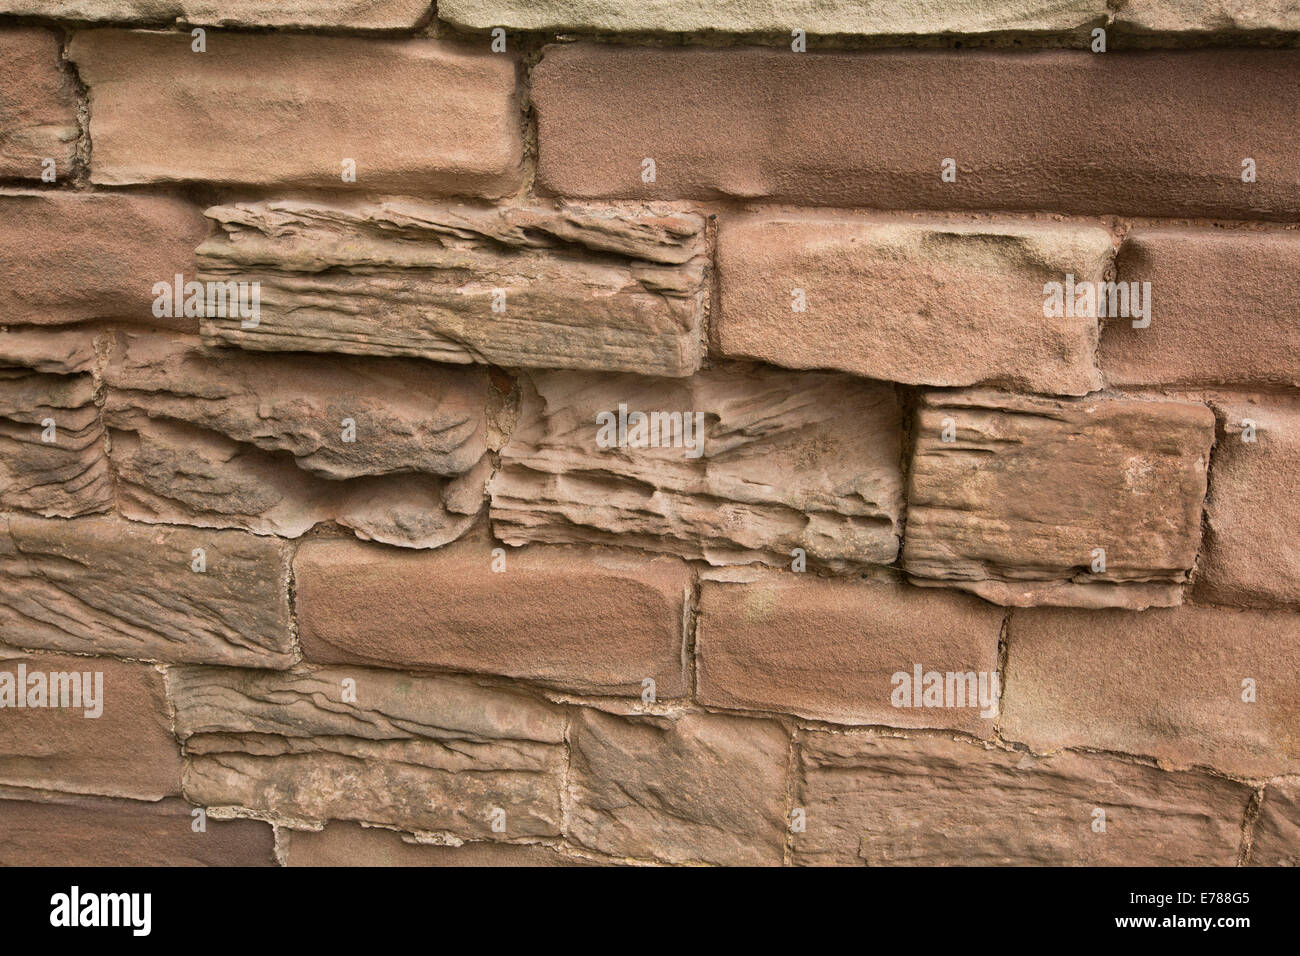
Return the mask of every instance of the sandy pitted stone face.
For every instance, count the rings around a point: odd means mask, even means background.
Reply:
[[[0,274],[4,274],[6,290],[4,323],[45,326],[111,319],[197,332],[196,319],[158,317],[153,313],[155,283],[173,281],[176,274],[194,275],[195,248],[211,228],[198,206],[171,196],[58,191],[43,193],[7,193],[0,196]]]
[[[1251,865],[1270,866],[1300,866],[1300,776],[1272,782],[1266,789],[1254,830],[1250,860]]]
[[[1300,632],[1294,612],[1186,607],[1135,612],[1119,610],[1084,612],[1071,609],[1039,608],[1013,611],[1009,626],[1002,737],[1044,753],[1066,747],[1089,747],[1156,758],[1163,766],[1181,768],[1209,767],[1223,773],[1256,778],[1300,771],[1300,692],[1294,676],[1300,672]]]
[[[767,200],[805,205],[907,210],[1035,210],[1088,215],[1214,216],[1292,221],[1300,215],[1300,172],[1291,159],[1300,148],[1292,92],[1300,81],[1300,59],[1292,49],[1252,49],[1107,52],[1102,59],[1087,50],[905,50],[793,53],[787,48],[634,47],[586,42],[549,46],[532,74],[532,96],[539,122],[538,186],[548,194],[578,198]],[[1240,177],[1243,156],[1272,173],[1245,187]],[[941,179],[945,159],[953,160],[955,181]],[[656,163],[653,182],[642,177],[646,158]]]
[[[794,836],[794,863],[809,865],[1181,865],[1230,866],[1236,863],[1243,815],[1253,790],[1245,785],[1210,775],[1169,772],[1108,756],[1066,752],[1042,758],[939,737],[916,739],[806,732],[798,738],[801,780],[795,801],[806,810],[807,830]],[[1105,810],[1105,833],[1092,830],[1097,809]]]
[[[455,363],[488,362],[506,366],[612,369],[677,376],[690,374],[698,366],[707,256],[703,217],[668,207],[536,206],[498,208],[399,201],[328,205],[282,200],[209,209],[223,231],[197,250],[203,278],[260,282],[262,319],[256,328],[245,329],[239,319],[206,318],[203,325],[207,340],[251,349],[333,351],[359,354],[409,356]]]
[[[61,654],[25,654],[0,647],[0,692],[7,695],[0,716],[0,786],[121,797],[150,801],[178,794],[181,757],[176,739],[172,736],[162,674],[152,665]],[[71,683],[55,680],[55,675],[79,675],[81,687],[92,690],[100,716],[87,718],[89,699],[83,694],[80,707],[64,706],[63,688],[68,687],[67,703],[75,703]],[[43,703],[36,706],[34,675],[39,674],[47,691]],[[14,690],[26,691],[27,707],[16,710],[13,699]],[[27,678],[25,689],[19,679],[24,672]],[[52,695],[47,692],[52,685],[60,690]],[[6,636],[6,628],[0,628],[0,639]],[[50,706],[57,697],[60,706]],[[0,818],[6,804],[0,803]]]
[[[696,636],[700,702],[716,707],[784,712],[838,723],[917,727],[947,727],[983,737],[993,736],[998,706],[998,639],[1005,611],[969,595],[888,583],[819,579],[807,574],[769,571],[752,581],[729,583],[706,581],[702,586]],[[990,706],[981,709],[976,695],[966,700],[967,683],[961,684],[962,702],[956,705],[956,681],[952,700],[941,708],[914,707],[910,690],[896,707],[894,675],[903,672],[911,680],[916,664],[925,672],[974,674],[976,694],[982,677]]]
[[[1107,319],[1101,338],[1098,357],[1108,384],[1116,386],[1153,386],[1162,385],[1278,387],[1300,387],[1300,363],[1295,360],[1296,302],[1300,300],[1300,233],[1293,230],[1262,231],[1140,227],[1126,235],[1117,259],[1118,280],[1125,283],[1151,283],[1151,324],[1138,328],[1126,319]]]
[[[1213,603],[1266,607],[1271,605],[1300,606],[1300,398],[1279,396],[1224,396],[1211,399],[1222,429],[1216,446],[1206,509],[1206,541],[1196,575],[1196,598]]]
[[[482,687],[461,678],[413,678],[397,672],[362,668],[301,668],[286,673],[217,668],[181,668],[168,671],[168,693],[176,712],[176,732],[186,745],[185,796],[203,806],[240,806],[292,821],[363,820],[415,831],[451,831],[490,840],[559,835],[560,787],[565,761],[563,710],[511,690]],[[504,811],[504,830],[493,829],[495,810]],[[344,700],[351,681],[356,698]]]
[[[487,475],[486,375],[483,369],[428,366],[410,360],[250,354],[236,350],[205,349],[196,338],[125,332],[117,338],[103,376],[109,387],[103,415],[113,441],[111,457],[118,476],[119,506],[137,520],[242,528],[259,533],[298,537],[320,521],[339,521],[364,537],[409,547],[434,547],[460,536],[482,509]]]
[[[48,168],[47,159],[53,159],[56,182],[66,181],[71,175],[78,131],[76,95],[71,82],[59,69],[60,38],[48,30],[28,27],[14,28],[0,28],[0,179],[40,179]],[[1,3],[0,12],[6,12]]]
[[[271,826],[259,821],[206,819],[203,832],[193,831],[193,807],[181,798],[170,797],[154,802],[103,798],[59,796],[42,802],[7,799],[0,802],[0,865],[13,866],[143,867],[148,866],[275,866],[275,834]]]
[[[892,563],[897,553],[901,510],[900,413],[892,387],[837,374],[734,368],[707,370],[682,381],[613,374],[538,372],[528,377],[519,424],[501,453],[501,466],[490,483],[492,523],[498,538],[513,546],[528,542],[620,544],[703,559],[712,564],[762,563],[790,566],[793,548],[805,549],[809,566],[839,570]],[[646,414],[651,447],[637,447],[633,412]],[[611,418],[603,432],[601,416],[619,417],[621,405],[631,426],[622,437]],[[676,424],[663,416],[676,413]]]
[[[1108,231],[1092,226],[1005,222],[986,223],[889,221],[845,215],[758,215],[726,218],[719,230],[720,315],[710,324],[719,354],[731,358],[752,358],[791,368],[834,368],[877,379],[943,387],[995,383],[1039,393],[1086,394],[1102,384],[1094,363],[1098,320],[1088,316],[1045,318],[1043,285],[1073,275],[1078,282],[1100,282],[1114,255]]]
[[[293,661],[288,602],[288,562],[281,542],[240,532],[146,525],[108,516],[56,522],[12,515],[0,519],[0,639],[14,646],[89,653],[109,653],[136,659],[260,667],[286,667]]]
[[[1066,32],[1106,17],[1105,0],[913,0],[904,4],[891,0],[768,0],[758,3],[751,0],[643,0],[634,4],[604,0],[441,0],[438,7],[439,18],[459,26],[482,29],[503,25],[520,29],[692,33],[707,31],[743,33],[777,32],[786,35],[796,27],[813,34],[893,35],[961,33],[974,34],[1004,30]]]
[[[926,393],[916,415],[915,447],[909,478],[907,532],[903,549],[903,566],[916,583],[961,587],[995,602],[1009,605],[1062,604],[1095,607],[1166,606],[1181,603],[1182,587],[1196,559],[1210,450],[1214,436],[1214,416],[1208,407],[1191,403],[1109,398],[1064,400],[980,390]]]
[[[1218,34],[1228,34],[1252,31],[1300,31],[1300,6],[1293,0],[1198,0],[1194,4],[1178,0],[1127,0],[1116,10],[1115,21],[1119,28],[1158,34],[1186,32]]]
[[[190,33],[102,30],[76,32],[68,52],[89,92],[92,141],[91,179],[103,185],[193,181],[343,189],[346,159],[355,162],[355,183],[365,189],[418,195],[433,193],[498,197],[513,193],[522,183],[522,141],[514,59],[486,50],[421,39],[370,39],[289,34],[212,34],[205,53],[194,53]]]
[[[694,575],[681,558],[586,548],[533,547],[498,555],[489,543],[469,539],[418,554],[346,541],[308,540],[299,548],[294,567],[303,654],[308,661],[474,671],[534,680],[588,694],[641,695],[648,677],[658,698],[684,697],[690,689],[685,659],[686,621]]]

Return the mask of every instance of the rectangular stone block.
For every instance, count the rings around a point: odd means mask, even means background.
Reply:
[[[653,680],[657,698],[680,697],[690,689],[683,655],[693,573],[681,559],[596,550],[532,547],[497,558],[489,542],[463,541],[419,555],[344,541],[305,541],[295,560],[296,604],[304,656],[313,662],[470,671],[538,681],[592,694],[642,694],[644,679]]]
[[[387,30],[411,30],[429,14],[428,0],[289,0],[270,4],[257,0],[0,0],[0,13],[95,22],[132,22],[163,25],[179,19],[186,23],[227,27],[334,28]]]
[[[1232,385],[1293,387],[1300,384],[1300,368],[1294,360],[1300,341],[1294,306],[1300,295],[1300,232],[1139,227],[1126,237],[1118,255],[1118,279],[1125,283],[1150,283],[1152,307],[1149,327],[1135,328],[1131,320],[1113,319],[1105,323],[1098,357],[1107,381],[1115,385]]]
[[[92,182],[108,185],[186,181],[341,189],[353,180],[359,189],[413,194],[448,193],[498,197],[513,193],[522,183],[522,138],[514,59],[490,51],[423,39],[371,39],[283,34],[212,34],[205,53],[192,52],[190,33],[105,30],[76,32],[68,51],[89,91]]]
[[[1212,775],[1170,772],[1104,755],[1063,752],[1046,758],[940,737],[914,739],[808,732],[800,734],[800,780],[795,801],[806,811],[806,832],[794,834],[794,862],[803,865],[1230,866],[1236,863],[1250,787]],[[1092,829],[1104,810],[1104,833]]]
[[[1195,575],[1194,592],[1197,599],[1220,604],[1255,606],[1300,606],[1300,473],[1300,401],[1293,397],[1236,395],[1211,398],[1221,428],[1213,457],[1207,502],[1205,542]]]
[[[821,0],[813,5],[797,0],[773,0],[759,4],[742,0],[708,0],[689,4],[678,0],[647,0],[633,5],[576,0],[440,0],[438,11],[439,19],[463,28],[482,29],[503,26],[529,30],[644,33],[657,32],[686,33],[711,32],[788,34],[795,25],[813,34],[885,35],[974,34],[1005,31],[1028,32],[1071,32],[1088,23],[1104,20],[1107,10],[1104,0],[1065,0],[1048,4],[1031,0],[989,0],[957,2],[930,0],[901,4],[871,0]]]
[[[236,807],[303,825],[334,819],[389,825],[412,831],[450,832],[462,839],[509,840],[560,835],[560,786],[566,763],[563,710],[512,690],[485,687],[454,678],[413,677],[393,671],[343,667],[305,668],[279,673],[221,668],[172,668],[168,674],[168,690],[186,755],[184,791],[187,799],[204,806]]]
[[[989,382],[1042,393],[1084,394],[1101,386],[1093,358],[1098,343],[1096,316],[1044,318],[1044,284],[1065,282],[1068,274],[1080,282],[1100,282],[1114,257],[1109,233],[1098,226],[1007,221],[975,224],[952,220],[891,220],[839,214],[761,214],[722,218],[718,246],[722,310],[710,323],[716,353],[729,358],[752,358],[791,368],[833,368],[873,378],[936,386],[962,386]]]
[[[487,376],[482,369],[440,368],[411,360],[263,354],[204,348],[196,338],[125,332],[118,337],[103,376],[108,387],[103,416],[109,428],[122,512],[136,520],[235,528],[296,538],[321,521],[338,521],[365,538],[411,547],[434,547],[460,536],[483,508],[489,463],[486,441]]]
[[[1290,160],[1300,149],[1291,93],[1300,82],[1300,50],[1224,49],[1092,53],[1084,50],[911,50],[790,54],[790,49],[645,47],[576,43],[548,47],[533,74],[532,100],[539,117],[539,188],[574,198],[718,198],[893,209],[1047,210],[1088,215],[1213,216],[1294,220],[1300,211],[1300,170]],[[1239,178],[1245,156],[1270,173],[1247,185]]]
[[[153,800],[180,793],[181,759],[177,740],[172,736],[162,674],[151,665],[106,659],[46,654],[26,654],[0,647],[0,785],[26,788]]]
[[[536,372],[524,384],[522,412],[490,485],[492,522],[497,536],[508,544],[594,542],[665,551],[717,565],[756,562],[789,566],[794,548],[805,549],[809,566],[841,570],[891,563],[896,556],[901,512],[900,413],[892,387],[839,374],[734,368],[709,369],[683,381],[614,374]]]
[[[1234,610],[1185,607],[1171,610],[1081,612],[1047,608],[1015,612],[1010,622],[1002,736],[1041,752],[1066,747],[1083,747],[1148,756],[1175,768],[1206,767],[1243,777],[1265,777],[1300,769],[1300,693],[1294,676],[1300,671],[1300,616],[1292,612]]]
[[[1133,398],[1057,399],[980,390],[925,393],[916,414],[903,563],[915,583],[961,587],[997,603],[1020,606],[1036,604],[1134,607],[1177,605],[1197,554],[1210,448],[1213,441],[1213,413],[1205,405]]]
[[[673,376],[688,375],[698,366],[707,258],[703,217],[663,207],[637,209],[570,205],[497,208],[398,201],[336,205],[281,200],[209,209],[224,231],[198,249],[203,279],[260,282],[262,319],[251,329],[238,318],[204,318],[204,334],[210,341],[252,349],[326,351],[416,357],[456,363],[487,362],[505,366],[612,369]]]
[[[289,562],[279,542],[242,533],[145,525],[107,516],[70,521],[48,520],[12,515],[0,519],[0,640],[15,646],[171,662],[208,663],[272,668],[289,666],[293,658],[288,601]]]
[[[840,723],[949,728],[984,737],[992,736],[998,711],[998,640],[1004,612],[971,596],[892,584],[820,579],[790,572],[767,572],[753,581],[738,583],[704,582],[695,632],[700,703],[725,708],[774,711]],[[917,666],[923,675],[939,674],[936,696],[921,696],[929,678],[913,681]]]
[[[172,197],[114,193],[71,192],[62,190],[42,193],[0,193],[0,275],[5,276],[6,324],[57,325],[107,318],[197,332],[197,319],[154,316],[155,283],[172,283],[176,274],[194,275],[194,249],[210,228],[198,207]]]
[[[1269,31],[1300,32],[1300,6],[1293,0],[1200,0],[1192,4],[1171,0],[1128,0],[1116,10],[1115,21],[1117,27],[1127,32],[1146,33],[1189,33],[1223,35]]]
[[[52,160],[55,182],[64,181],[71,175],[79,132],[77,120],[77,96],[72,83],[60,68],[61,40],[54,32],[34,27],[6,27],[0,30],[0,179],[22,179],[39,180],[50,168],[46,160]]]
[[[244,819],[222,820],[207,818],[205,832],[193,832],[192,806],[179,798],[167,798],[153,802],[62,796],[44,801],[0,800],[0,866],[80,867],[275,866],[274,829],[264,822]]]
[[[568,784],[568,838],[588,848],[614,856],[673,863],[701,862],[723,865],[781,865],[784,853],[789,736],[776,722],[702,713],[683,714],[677,717],[621,716],[581,707],[575,711],[570,733],[572,759]]]
[[[591,865],[579,858],[564,856],[552,847],[541,844],[510,844],[484,841],[468,842],[457,846],[418,844],[412,836],[387,829],[334,821],[319,831],[285,829],[281,835],[287,866],[398,867],[554,867]]]

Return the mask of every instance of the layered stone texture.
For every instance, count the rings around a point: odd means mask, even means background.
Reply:
[[[65,180],[71,174],[78,134],[75,91],[72,83],[59,67],[60,41],[50,30],[28,27],[0,28],[0,179],[38,180],[48,170],[47,160],[53,160],[55,181]]]
[[[113,499],[102,424],[95,398],[93,334],[86,331],[0,330],[0,509],[32,512],[46,516],[73,517],[108,510]]]
[[[1107,320],[1098,357],[1109,383],[1116,385],[1175,385],[1300,386],[1300,368],[1294,360],[1296,326],[1295,303],[1300,296],[1300,234],[1293,231],[1224,230],[1142,226],[1127,234],[1117,260],[1120,281],[1150,283],[1152,306],[1150,326],[1136,328],[1125,319]]]
[[[451,831],[480,840],[506,840],[559,835],[561,778],[565,767],[564,716],[559,709],[510,690],[490,688],[451,678],[412,678],[396,672],[356,668],[302,668],[289,673],[216,668],[172,668],[168,674],[168,689],[186,756],[184,791],[187,798],[203,806],[238,806],[273,819],[307,825],[328,819],[361,820],[417,831]]]
[[[203,832],[194,832],[193,807],[177,797],[152,802],[80,797],[62,797],[43,801],[7,799],[0,801],[0,866],[140,867],[145,866],[272,866],[276,864],[273,827],[259,821],[206,819]]]
[[[719,231],[721,313],[710,327],[720,356],[750,358],[794,368],[834,368],[877,379],[940,386],[998,383],[1034,392],[1084,394],[1101,386],[1093,355],[1097,346],[1097,320],[1089,316],[1045,318],[1043,285],[1073,276],[1080,282],[1101,282],[1113,257],[1111,237],[1101,227],[1007,222],[986,223],[892,220],[806,213],[797,215],[757,214],[726,219]]]
[[[753,563],[788,565],[794,548],[804,548],[810,565],[842,570],[892,562],[897,552],[902,501],[899,456],[899,411],[893,388],[836,374],[798,373],[732,367],[709,370],[682,381],[626,375],[536,372],[525,381],[520,421],[501,454],[501,466],[490,483],[492,528],[500,539],[514,546],[531,541],[612,543],[670,552],[716,564]],[[644,414],[645,447],[641,447],[633,413]],[[614,416],[603,434],[601,412]],[[617,435],[621,406],[626,428]],[[678,413],[676,426],[662,416]]]
[[[431,40],[399,40],[233,33],[209,36],[205,53],[195,53],[189,33],[92,30],[75,33],[68,51],[89,91],[92,181],[107,185],[200,180],[219,183],[344,188],[345,160],[354,164],[355,183],[364,189],[414,194],[510,195],[522,184],[522,138],[513,58]]]
[[[1086,747],[1155,757],[1165,767],[1210,767],[1221,772],[1256,778],[1295,772],[1300,760],[1300,696],[1294,677],[1300,667],[1296,614],[1283,611],[1252,611],[1187,607],[1138,613],[1116,610],[1083,614],[1073,610],[1045,608],[1014,612],[1010,629],[1002,735],[1041,752],[1067,747]]]
[[[808,733],[800,735],[800,784],[796,799],[806,813],[806,832],[794,834],[794,862],[806,865],[1182,865],[1232,866],[1237,860],[1241,824],[1252,790],[1245,785],[1209,775],[1172,773],[1108,756],[1064,752],[1048,757],[1036,757],[941,737],[914,739]],[[1097,811],[1105,811],[1104,833],[1093,829]]]
[[[725,865],[778,865],[782,862],[786,825],[786,788],[789,736],[776,722],[706,714],[685,714],[678,717],[622,716],[585,708],[576,711],[570,733],[572,758],[568,780],[568,837],[580,845],[612,856],[673,863],[711,863]]]
[[[293,658],[288,592],[289,563],[280,542],[239,532],[145,525],[107,516],[59,521],[12,515],[0,519],[0,640],[15,646],[113,655],[135,659],[259,667],[288,667]]]
[[[807,575],[768,571],[756,580],[741,583],[705,582],[701,591],[696,637],[700,702],[715,707],[783,712],[839,723],[951,728],[982,737],[992,737],[998,705],[998,641],[1004,611],[970,596],[890,584],[817,579]],[[952,681],[953,694],[934,707],[918,705],[910,686],[917,665],[924,673],[961,674]],[[982,708],[978,696],[981,674],[988,694]],[[897,694],[904,682],[894,680],[900,672],[907,677],[907,693]]]
[[[1120,28],[1140,33],[1189,33],[1218,35],[1269,31],[1288,32],[1300,31],[1300,7],[1292,0],[1202,0],[1194,4],[1183,3],[1178,0],[1126,0],[1116,11],[1115,22]]]
[[[439,18],[462,28],[485,29],[501,25],[528,30],[569,31],[776,33],[787,35],[796,26],[810,34],[897,35],[974,34],[1004,31],[1031,32],[1069,32],[1105,18],[1107,10],[1104,0],[1069,0],[1048,4],[1026,0],[1001,0],[957,3],[929,0],[902,5],[876,0],[832,0],[811,4],[797,0],[777,0],[760,4],[739,0],[707,0],[701,3],[684,3],[679,0],[651,0],[631,6],[593,0],[442,0],[438,7]]]
[[[1300,53],[1294,50],[1227,50],[1118,53],[1049,50],[1021,53],[976,50],[793,54],[787,49],[639,48],[581,43],[549,47],[533,75],[532,99],[539,117],[539,186],[550,193],[580,198],[724,198],[896,209],[1046,210],[1069,213],[1292,219],[1300,212],[1300,173],[1289,160],[1300,148],[1300,130],[1291,121],[1291,92],[1300,80]],[[1271,173],[1248,186],[1240,178],[1244,156]],[[942,178],[944,159],[953,159],[955,182]],[[642,177],[643,160],[656,163],[653,182]]]
[[[456,538],[470,526],[482,506],[487,472],[486,377],[482,370],[434,367],[407,360],[266,355],[204,348],[197,339],[126,332],[118,338],[104,373],[109,388],[103,415],[110,431],[121,509],[137,520],[242,528],[258,533],[297,537],[319,522],[338,521],[365,538],[410,547],[434,547]]]
[[[154,315],[155,283],[172,283],[176,274],[193,275],[194,251],[210,229],[199,208],[178,198],[156,195],[53,191],[46,193],[0,193],[0,272],[5,276],[6,306],[4,322],[10,325],[57,325],[97,319],[114,319],[197,332],[196,319]]]
[[[25,654],[0,647],[0,699],[5,702],[0,728],[0,786],[154,800],[178,793],[181,758],[176,740],[172,737],[162,674],[151,665],[54,654]],[[25,707],[16,707],[16,694],[24,694]]]
[[[657,698],[680,697],[688,690],[685,651],[688,606],[693,582],[688,565],[679,559],[600,550],[532,547],[504,556],[478,540],[461,542],[426,553],[405,553],[344,541],[308,541],[300,548],[295,563],[296,597],[304,655],[310,661],[473,671],[541,681],[587,693],[641,695],[645,679],[652,680]]]
[[[1195,593],[1197,599],[1222,604],[1264,606],[1275,605],[1300,606],[1300,456],[1300,398],[1278,396],[1257,398],[1229,396],[1211,400],[1220,424],[1206,507],[1206,542],[1197,571]]]
[[[1209,455],[1214,436],[1214,415],[1208,407],[1192,403],[1118,398],[1064,400],[980,390],[925,393],[916,414],[908,496],[908,523],[902,563],[916,583],[958,586],[995,602],[1014,605],[1055,604],[1136,607],[1177,604],[1197,553]]]
[[[251,349],[332,351],[360,354],[413,356],[445,362],[619,370],[675,376],[690,374],[699,363],[706,252],[702,217],[664,207],[625,208],[577,205],[509,207],[425,204],[407,201],[342,205],[279,201],[210,209],[224,231],[197,250],[204,278],[260,282],[262,319],[254,329],[237,318],[205,318],[206,338]]]

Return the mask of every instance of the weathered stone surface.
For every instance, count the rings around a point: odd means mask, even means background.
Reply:
[[[578,43],[549,46],[534,73],[531,95],[539,119],[539,189],[575,198],[725,198],[882,209],[1050,210],[1062,213],[1293,219],[1300,213],[1300,127],[1293,122],[1293,91],[1300,83],[1300,50],[1229,49],[1093,53],[1085,51],[913,50],[792,54],[787,48],[635,48],[609,44]],[[1239,179],[1244,156],[1270,173],[1249,186]],[[956,182],[941,178],[944,158],[955,162]],[[641,177],[645,158],[656,161],[652,183]]]
[[[806,810],[806,832],[794,834],[794,862],[811,865],[1234,865],[1238,854],[1243,816],[1252,791],[1244,785],[1209,775],[1170,772],[1105,756],[1063,752],[1044,759],[944,738],[909,739],[800,733],[801,780],[795,801]],[[1096,809],[1105,810],[1106,832],[1092,831]]]
[[[842,723],[919,727],[947,727],[986,737],[993,734],[997,709],[998,639],[1004,611],[966,595],[890,584],[818,579],[804,574],[769,571],[751,583],[703,583],[696,634],[700,703],[722,707],[776,711]],[[896,707],[894,675],[903,671],[910,681],[918,664],[924,672],[976,673],[976,688],[982,673],[989,706],[981,707],[977,695],[966,702],[966,684],[961,684],[961,705],[955,704],[958,681],[954,677],[953,698],[936,707],[916,707],[910,688]]]
[[[257,533],[299,536],[318,522],[334,520],[353,528],[360,536],[411,547],[434,547],[461,535],[485,504],[483,489],[490,466],[486,442],[487,377],[482,369],[437,368],[411,360],[256,354],[202,348],[197,339],[130,333],[120,336],[104,375],[109,388],[103,416],[111,434],[123,513],[140,520],[243,528]],[[356,441],[345,441],[346,419],[353,421]]]
[[[1173,768],[1204,766],[1251,778],[1300,770],[1300,690],[1294,676],[1300,672],[1300,616],[1294,613],[1184,607],[1170,610],[1081,612],[1047,608],[1015,612],[1011,618],[1001,734],[1006,739],[1021,742],[1040,752],[1066,747],[1084,747],[1150,756]],[[1253,682],[1254,701],[1247,701],[1246,680]]]
[[[52,31],[35,28],[0,28],[0,179],[40,179],[44,171],[43,160],[54,159],[57,182],[70,176],[78,134],[76,94],[70,81],[59,68],[60,40]]]
[[[702,862],[730,865],[780,865],[784,855],[789,736],[776,722],[710,714],[685,714],[678,717],[617,716],[583,707],[575,712],[569,736],[572,756],[568,788],[568,839],[611,856],[679,863]]]
[[[534,844],[508,844],[482,841],[468,842],[458,846],[418,844],[410,836],[392,830],[335,821],[319,831],[297,830],[282,830],[282,843],[287,866],[406,867],[554,867],[590,865],[581,858],[564,856],[549,846]]]
[[[0,639],[14,646],[109,654],[156,661],[226,664],[254,667],[287,667],[293,659],[288,602],[288,562],[280,543],[238,532],[150,526],[108,517],[58,521],[9,515],[0,519]],[[195,572],[195,549],[203,549],[204,572]]]
[[[99,410],[95,403],[93,336],[89,333],[27,330],[0,331],[0,508],[35,512],[47,516],[72,517],[106,510],[112,505],[113,495]]]
[[[207,820],[205,833],[192,832],[192,807],[181,799],[169,798],[152,803],[104,798],[60,797],[43,801],[0,800],[0,866],[140,867],[145,866],[275,866],[273,828],[256,820]]]
[[[1044,283],[1101,280],[1113,256],[1110,234],[1100,227],[1033,223],[887,220],[802,213],[791,215],[760,214],[723,219],[719,231],[720,315],[710,324],[717,352],[728,358],[752,358],[792,368],[834,368],[874,378],[917,384],[952,386],[994,383],[1041,393],[1084,394],[1101,386],[1094,362],[1098,334],[1096,317],[1044,318]],[[803,290],[805,311],[794,312],[794,289]]]
[[[961,587],[997,603],[1140,607],[1177,604],[1197,553],[1210,447],[1213,441],[1213,413],[1205,405],[1128,399],[1061,400],[980,390],[924,394],[914,425],[915,449],[909,480],[907,532],[903,548],[903,564],[916,583]],[[1093,572],[1097,549],[1104,549],[1105,569]],[[942,441],[945,428],[952,429],[953,442]]]
[[[1300,605],[1300,456],[1300,401],[1279,396],[1255,399],[1236,397],[1211,400],[1222,429],[1215,449],[1207,504],[1206,543],[1202,550],[1194,584],[1195,597],[1214,603],[1263,606],[1274,604]]]
[[[1141,227],[1129,234],[1120,249],[1117,265],[1121,282],[1150,282],[1152,303],[1151,325],[1135,329],[1130,320],[1108,319],[1101,336],[1099,360],[1108,383],[1117,385],[1218,385],[1300,386],[1300,367],[1293,358],[1300,348],[1300,330],[1295,317],[1295,303],[1300,297],[1300,233],[1256,230],[1186,229]]]
[[[438,18],[458,26],[479,29],[501,26],[533,30],[596,30],[616,32],[684,32],[785,33],[796,27],[813,34],[910,35],[1012,31],[1023,32],[1069,32],[1105,18],[1107,10],[1104,0],[1061,0],[1049,4],[1032,0],[979,0],[954,3],[949,0],[925,0],[904,4],[878,0],[826,0],[811,4],[803,0],[773,0],[759,4],[749,0],[706,0],[692,4],[676,0],[648,0],[635,4],[610,3],[605,0],[439,0]]]
[[[186,749],[185,795],[206,806],[239,806],[278,818],[307,822],[331,819],[362,821],[422,831],[449,831],[465,839],[504,840],[559,835],[561,781],[565,759],[563,710],[510,690],[489,688],[453,678],[414,678],[397,672],[343,667],[274,672],[211,668],[172,668],[168,674],[168,691],[176,711],[176,729]],[[505,831],[493,831],[493,809],[506,811]],[[356,704],[342,700],[346,679],[355,681]]]
[[[141,22],[162,25],[178,19],[186,23],[232,27],[300,27],[401,30],[415,27],[429,10],[428,0],[285,0],[271,4],[258,0],[0,0],[0,12],[83,21]]]
[[[92,181],[105,185],[195,180],[263,185],[345,188],[343,161],[354,160],[356,188],[416,194],[449,193],[497,197],[513,193],[522,183],[522,135],[516,91],[516,64],[510,56],[429,40],[388,40],[279,34],[225,34],[209,37],[205,54],[192,53],[190,33],[104,30],[75,33],[68,51],[89,91]]]
[[[1255,824],[1249,861],[1251,865],[1272,866],[1300,866],[1300,779],[1293,778],[1286,780],[1274,781],[1266,788],[1258,819]]]
[[[524,384],[521,419],[501,454],[501,467],[490,483],[493,529],[505,543],[589,541],[663,550],[717,564],[760,562],[788,566],[793,547],[806,548],[809,565],[838,569],[889,563],[896,557],[901,507],[899,411],[892,387],[836,374],[720,367],[681,381],[614,374],[536,372]],[[618,415],[621,404],[631,413],[681,412],[683,422],[701,423],[692,436],[693,453],[680,430],[670,432],[678,447],[598,447],[598,413]]]
[[[5,278],[5,324],[58,325],[96,319],[116,319],[197,331],[197,319],[156,317],[153,312],[155,282],[172,282],[176,273],[193,276],[195,247],[207,235],[209,224],[198,207],[168,196],[54,191],[45,193],[0,193],[0,272]]]
[[[304,655],[310,661],[395,667],[451,669],[537,680],[588,693],[641,695],[644,678],[654,679],[658,698],[681,696],[689,690],[684,656],[686,615],[692,584],[691,570],[678,558],[535,546],[506,556],[503,570],[495,571],[492,547],[488,542],[463,541],[426,553],[401,552],[348,541],[304,542],[295,560],[296,605]]]
[[[10,696],[21,687],[23,673],[26,677],[27,704],[34,704],[36,686],[64,685],[64,680],[51,675],[81,675],[78,681],[68,683],[68,704],[77,702],[71,690],[78,684],[97,689],[97,701],[81,696],[80,706],[63,706],[63,693],[44,695],[44,706],[16,708],[0,686],[0,700],[7,701],[0,713],[0,785],[153,800],[180,792],[181,762],[178,744],[172,735],[161,673],[150,665],[104,659],[45,654],[27,654],[0,648],[0,685],[11,683]],[[57,696],[60,707],[48,706]]]
[[[1195,3],[1187,3],[1180,0],[1125,0],[1115,13],[1116,27],[1142,32],[1163,33],[1183,32],[1223,34],[1257,31],[1300,31],[1300,5],[1293,0],[1199,0]]]
[[[399,201],[325,205],[295,200],[216,207],[207,212],[224,230],[197,250],[205,279],[259,281],[262,295],[260,325],[246,330],[238,318],[206,318],[202,325],[209,340],[256,349],[325,351],[410,356],[457,363],[489,362],[501,365],[624,370],[676,376],[689,374],[698,366],[706,255],[703,218],[664,207],[633,209],[576,206],[484,207]]]

